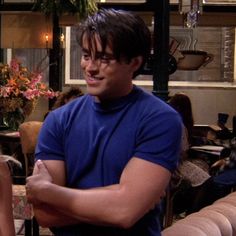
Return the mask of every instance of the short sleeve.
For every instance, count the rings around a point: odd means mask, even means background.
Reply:
[[[58,119],[58,113],[53,111],[52,111],[47,117],[44,122],[40,132],[39,135],[35,153],[36,161],[37,159],[48,160],[62,160],[64,159],[64,155],[63,134],[63,128],[60,124],[60,119]]]
[[[170,111],[171,112],[164,112],[164,113],[148,117],[141,127],[138,133],[138,141],[135,156],[139,157],[146,160],[151,161],[164,167],[171,171],[175,171],[180,155],[181,140],[182,134],[182,123],[180,118],[178,114],[174,112]]]

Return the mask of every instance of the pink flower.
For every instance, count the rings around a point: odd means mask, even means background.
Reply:
[[[2,88],[1,86],[0,95],[0,96],[5,98],[10,96],[8,95],[10,94],[12,89],[8,87],[3,86]]]
[[[10,67],[13,71],[18,72],[20,70],[20,66],[18,61],[16,60],[18,59],[12,59],[10,63]]]
[[[41,81],[43,77],[41,73],[33,73],[26,68],[22,66],[20,62],[16,59],[14,59],[10,62],[10,66],[8,65],[0,64],[1,83],[0,88],[0,101],[4,101],[8,98],[8,102],[0,103],[0,108],[12,112],[17,109],[23,109],[25,114],[30,114],[29,109],[28,103],[35,102],[38,98],[43,97],[51,99],[59,95],[48,87],[47,84]],[[9,104],[14,104],[11,106],[11,110],[9,110]],[[32,111],[33,106],[29,107]]]
[[[56,92],[49,90],[45,92],[44,96],[50,99],[51,99],[58,96],[59,94],[59,92]]]
[[[38,86],[36,85],[40,83],[42,79],[42,75],[40,74],[32,74],[32,78],[29,84],[29,88],[30,86],[31,88],[36,86]]]
[[[30,100],[40,97],[40,91],[36,89],[27,89],[24,93],[23,91],[23,96],[29,100]]]

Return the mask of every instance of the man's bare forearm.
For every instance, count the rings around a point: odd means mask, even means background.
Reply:
[[[70,225],[79,224],[80,222],[76,219],[70,216],[66,215],[54,208],[46,204],[41,204],[43,205],[38,205],[33,207],[34,211],[34,214],[40,226],[45,227],[58,227]]]
[[[39,174],[27,178],[27,194],[29,202],[42,205],[46,204],[57,210],[55,213],[50,215],[51,219],[48,220],[56,226],[58,218],[60,217],[60,221],[64,221],[60,216],[70,216],[61,224],[66,225],[82,222],[98,225],[114,226],[124,228],[130,227],[134,224],[146,213],[153,208],[153,205],[159,202],[163,192],[167,185],[171,174],[165,168],[138,158],[133,158],[127,165],[122,174],[119,184],[104,187],[87,189],[73,189],[61,186],[51,182],[47,170],[42,162],[38,162]],[[136,176],[141,172],[142,169],[144,174]],[[157,179],[155,183],[151,180]],[[58,214],[59,217],[52,218]],[[74,219],[69,219],[72,215]],[[145,198],[141,197],[145,194]]]

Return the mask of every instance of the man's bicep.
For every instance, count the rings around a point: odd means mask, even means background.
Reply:
[[[58,185],[65,186],[66,180],[65,164],[64,161],[58,160],[43,160],[43,161],[47,168],[53,180],[53,184],[54,183]],[[34,170],[33,174],[37,174],[37,167],[35,167]]]
[[[130,198],[135,205],[138,204],[141,208],[144,207],[146,211],[150,210],[145,207],[149,207],[154,204],[159,202],[162,197],[167,186],[169,182],[171,174],[167,169],[161,166],[151,162],[138,158],[133,157],[127,165],[122,174],[120,182],[121,187],[123,186],[128,192],[128,194],[131,198]],[[136,197],[132,198],[132,197],[132,193]],[[142,198],[143,195],[146,198]],[[135,201],[139,201],[136,204]]]

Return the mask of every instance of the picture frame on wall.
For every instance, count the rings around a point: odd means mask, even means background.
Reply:
[[[212,5],[236,5],[236,0],[204,0],[204,4],[209,5],[207,4]]]

